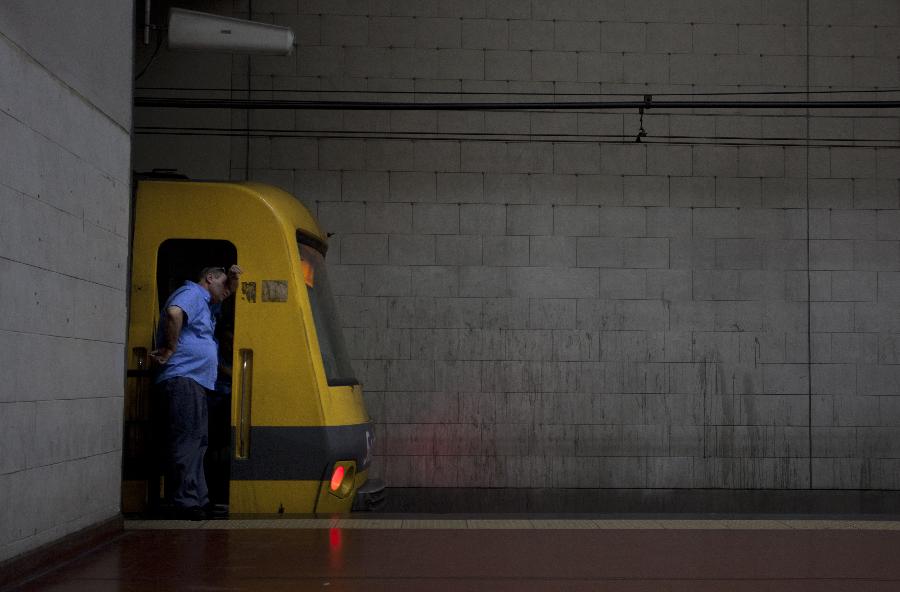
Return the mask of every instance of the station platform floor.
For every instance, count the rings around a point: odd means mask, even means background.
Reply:
[[[819,519],[808,517],[763,517],[747,518],[647,516],[614,517],[399,515],[362,514],[336,518],[283,517],[245,518],[196,522],[126,520],[124,530],[99,546],[15,588],[16,592],[47,591],[63,592],[192,590],[285,591],[544,591],[792,591],[900,591],[900,519]]]

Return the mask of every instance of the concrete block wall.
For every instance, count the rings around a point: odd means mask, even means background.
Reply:
[[[0,351],[3,357],[0,399],[0,561],[118,516],[121,482],[122,408],[130,190],[132,19],[130,4],[109,0],[86,7],[53,2],[4,1],[0,8],[0,199]]]
[[[694,110],[604,111],[512,110],[504,111],[317,111],[232,113],[232,121],[256,131],[231,143],[230,177],[268,181],[292,191],[314,211],[331,237],[330,270],[355,365],[379,436],[375,471],[393,487],[898,489],[900,370],[898,358],[900,263],[900,133],[895,110]],[[849,91],[810,98],[897,98],[873,91],[900,87],[900,5],[890,0],[496,1],[455,2],[260,0],[215,5],[224,13],[292,26],[300,44],[291,57],[232,58],[231,83],[258,98],[451,101],[587,100],[649,94],[743,99],[806,98],[805,92]],[[166,159],[138,134],[137,153]],[[187,80],[174,53],[165,58],[179,80]],[[166,137],[167,145],[187,146],[179,137]],[[634,142],[641,125],[648,137]]]

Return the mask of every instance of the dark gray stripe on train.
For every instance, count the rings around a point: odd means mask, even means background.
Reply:
[[[250,454],[247,460],[232,459],[230,479],[237,480],[322,480],[335,462],[341,460],[356,460],[358,471],[368,467],[371,451],[374,444],[374,431],[372,425],[368,423],[348,426],[284,427],[252,427],[250,433]],[[234,450],[234,432],[232,432],[232,450]]]

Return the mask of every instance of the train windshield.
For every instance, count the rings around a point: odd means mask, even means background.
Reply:
[[[354,374],[346,348],[341,327],[338,321],[335,304],[327,278],[324,256],[320,250],[308,244],[298,231],[298,243],[304,276],[317,334],[325,372],[329,386],[347,386],[359,384]]]

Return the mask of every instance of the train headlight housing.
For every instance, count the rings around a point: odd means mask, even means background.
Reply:
[[[355,479],[356,467],[355,461],[337,461],[331,469],[328,491],[330,494],[342,499],[345,498],[352,493]]]

